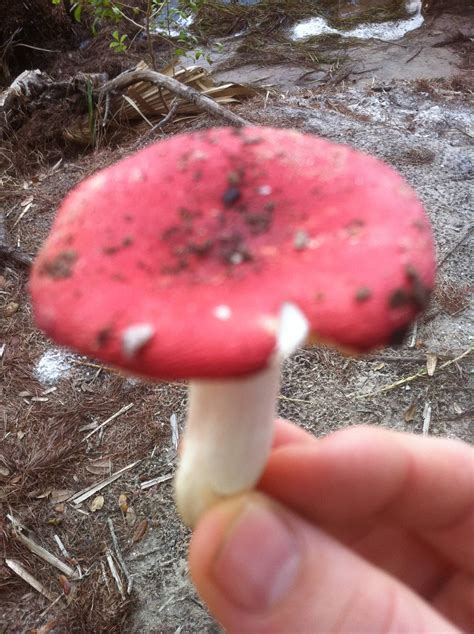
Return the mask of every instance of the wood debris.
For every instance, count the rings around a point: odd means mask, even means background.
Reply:
[[[83,438],[83,442],[89,439],[92,435],[101,430],[107,425],[114,420],[134,407],[134,403],[130,403],[123,407],[108,418],[104,422],[97,426],[88,434]]]
[[[106,124],[111,131],[125,125],[148,129],[152,126],[161,124],[173,108],[175,121],[197,118],[205,110],[211,111],[214,103],[214,114],[224,116],[228,112],[228,122],[238,126],[246,123],[241,118],[227,110],[224,106],[238,102],[255,94],[253,89],[239,84],[231,83],[216,85],[208,72],[199,66],[193,66],[185,68],[168,67],[160,73],[153,72],[145,62],[141,61],[133,71],[123,74],[107,83],[116,92],[111,94],[108,105],[108,114],[107,121],[101,121],[101,128]],[[85,116],[74,126],[66,129],[64,133],[66,139],[82,144],[91,144],[95,131],[91,129],[89,116]],[[152,76],[165,82],[169,80],[167,88],[153,83]],[[176,95],[180,84],[183,89],[190,89],[189,94],[193,93],[193,99],[185,96],[185,90],[181,90],[182,94]],[[117,94],[117,90],[121,88],[122,83],[126,91],[122,94]],[[135,72],[137,79],[131,83]],[[130,81],[131,85],[127,85],[123,81]],[[149,73],[148,82],[145,74]],[[102,90],[108,88],[106,83]],[[140,79],[139,73],[143,74]]]
[[[113,474],[107,478],[78,492],[70,497],[68,501],[72,502],[76,505],[79,505],[86,500],[91,497],[97,492],[104,488],[119,478],[126,472],[130,470],[140,463],[140,459],[123,468]]]
[[[112,462],[110,458],[100,458],[96,460],[90,461],[89,465],[86,466],[86,470],[90,473],[97,475],[103,475],[107,473],[111,474],[112,468]]]
[[[5,558],[5,563],[10,570],[12,570],[15,574],[21,578],[28,584],[44,596],[50,601],[55,601],[57,597],[56,597],[40,582],[35,578],[17,561],[9,558]]]
[[[174,477],[173,474],[166,474],[168,475],[158,477],[142,482],[140,485],[141,490],[145,490],[153,486],[166,482],[170,480]]]
[[[118,542],[113,523],[111,517],[107,521],[113,544],[115,553],[116,556],[123,573],[127,581],[127,588],[126,590],[127,594],[130,594],[133,586],[133,579],[129,572],[122,555]]]
[[[438,358],[436,354],[432,353],[427,353],[426,356],[426,366],[427,374],[430,378],[434,375],[436,368],[438,360]]]
[[[41,559],[57,569],[65,575],[69,577],[74,577],[75,573],[75,570],[44,548],[23,533],[24,528],[15,520],[13,520],[14,534],[16,538],[31,552]]]
[[[123,600],[125,599],[125,594],[123,584],[112,556],[111,550],[106,550],[106,559],[113,578],[116,584],[118,590]]]
[[[400,379],[389,385],[384,386],[366,394],[358,394],[354,393],[347,395],[358,399],[362,399],[378,395],[392,390],[396,388],[414,381],[424,376],[428,376],[428,371],[426,367],[424,367],[414,374]],[[458,362],[471,354],[474,350],[474,346],[471,346],[460,355],[441,364],[437,369],[440,371]]]
[[[429,434],[429,430],[431,421],[431,414],[432,410],[431,405],[428,401],[425,404],[423,412],[423,423],[422,434],[425,436]]]
[[[170,417],[171,435],[171,443],[174,450],[177,451],[179,443],[179,432],[177,416],[175,413],[172,413]]]

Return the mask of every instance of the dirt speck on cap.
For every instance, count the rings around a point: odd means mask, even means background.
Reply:
[[[43,263],[40,269],[40,274],[51,277],[53,279],[68,279],[72,274],[74,265],[77,259],[77,252],[72,250],[68,250],[60,253],[51,260],[48,260]]]

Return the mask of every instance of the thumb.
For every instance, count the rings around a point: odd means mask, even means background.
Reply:
[[[196,587],[213,614],[229,633],[241,634],[294,632],[311,634],[336,632],[440,632],[447,634],[458,632],[404,585],[364,560],[321,530],[260,494],[254,493],[218,504],[199,521],[191,541],[190,552],[190,569]]]

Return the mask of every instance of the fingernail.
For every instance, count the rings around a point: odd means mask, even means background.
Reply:
[[[214,580],[229,601],[246,610],[253,611],[265,611],[281,601],[293,586],[299,569],[301,559],[297,540],[279,516],[272,509],[249,501],[230,529],[214,563],[213,572]]]

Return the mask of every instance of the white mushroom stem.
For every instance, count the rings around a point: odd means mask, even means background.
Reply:
[[[178,509],[185,523],[193,527],[202,513],[220,499],[238,494],[250,489],[256,484],[263,471],[271,449],[277,396],[279,391],[281,364],[306,338],[308,331],[308,323],[301,311],[292,304],[286,304],[282,307],[277,333],[277,350],[267,368],[255,374],[243,377],[221,380],[193,380],[190,385],[188,414],[181,456],[175,484]]]

